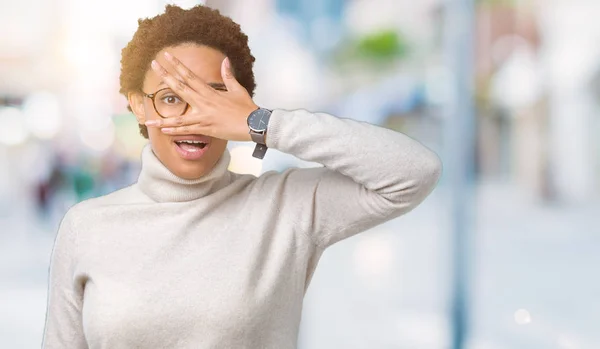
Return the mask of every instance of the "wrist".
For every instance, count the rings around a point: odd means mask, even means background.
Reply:
[[[255,143],[262,144],[266,144],[265,138],[267,133],[268,129],[269,122],[272,111],[268,109],[260,107],[258,107],[250,113],[247,118],[247,128],[248,132],[251,136],[251,138]]]
[[[267,141],[266,140],[269,122],[272,111],[265,108],[258,108],[251,112],[247,119],[248,128],[252,141],[256,143],[254,151],[252,155],[256,158],[263,159],[268,147],[266,145]]]

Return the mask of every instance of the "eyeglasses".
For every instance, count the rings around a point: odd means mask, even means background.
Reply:
[[[145,94],[144,92],[144,97],[150,98],[152,100],[154,108],[158,115],[163,118],[167,118],[180,116],[186,113],[187,109],[189,108],[189,104],[176,94],[169,88],[163,88],[151,94]]]

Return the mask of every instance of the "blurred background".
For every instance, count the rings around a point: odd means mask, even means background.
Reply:
[[[432,196],[410,214],[330,247],[323,256],[306,296],[299,348],[413,348],[417,349],[600,348],[600,203],[600,3],[596,0],[255,0],[173,1],[151,0],[26,0],[14,1],[0,0],[0,301],[0,348],[39,348],[45,317],[49,258],[60,219],[72,204],[124,187],[137,181],[141,148],[147,142],[138,133],[136,120],[126,109],[126,99],[118,93],[120,52],[137,28],[137,18],[160,14],[167,2],[189,7],[203,2],[240,22],[256,58],[257,104],[275,108],[305,108],[378,124],[409,134],[440,154],[444,162],[444,175]],[[251,158],[252,144],[231,143],[231,171],[258,174],[291,166],[314,166],[272,150],[263,162]]]

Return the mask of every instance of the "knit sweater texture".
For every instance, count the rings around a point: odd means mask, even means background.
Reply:
[[[227,149],[212,170],[199,179],[187,180],[177,177],[157,158],[149,142],[141,152],[142,168],[136,183],[106,195],[80,202],[69,209],[60,223],[50,259],[47,305],[42,347],[49,349],[250,348],[296,349],[304,296],[321,255],[331,245],[406,213],[422,202],[435,186],[441,173],[441,164],[437,155],[417,141],[401,133],[367,123],[309,111],[274,109],[267,132],[268,147],[323,166],[266,172],[259,176],[229,172],[230,154]]]

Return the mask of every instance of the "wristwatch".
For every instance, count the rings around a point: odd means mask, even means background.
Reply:
[[[249,128],[249,132],[253,141],[257,143],[252,156],[258,158],[263,159],[267,149],[265,138],[268,125],[272,110],[267,109],[259,107],[250,114],[247,119],[247,123]]]

